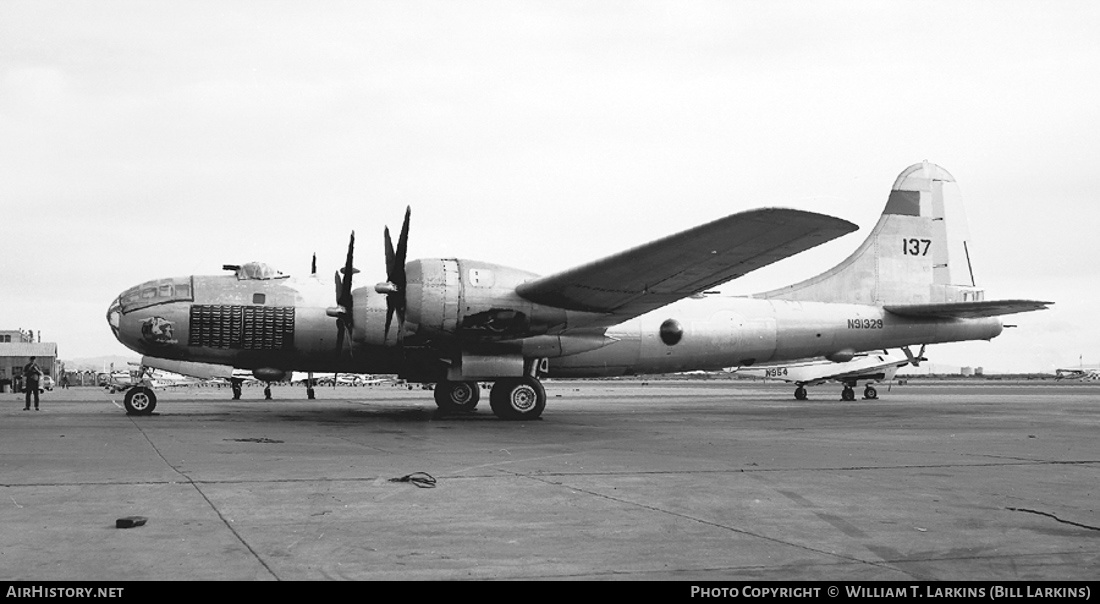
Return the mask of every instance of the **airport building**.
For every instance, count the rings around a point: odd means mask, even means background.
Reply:
[[[0,330],[0,384],[5,392],[12,387],[13,381],[22,377],[22,369],[29,361],[32,356],[36,357],[36,362],[45,375],[56,376],[57,360],[57,344],[35,341],[33,331],[18,330]],[[39,332],[39,341],[41,336]]]

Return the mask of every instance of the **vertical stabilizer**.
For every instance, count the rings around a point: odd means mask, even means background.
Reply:
[[[907,168],[896,179],[880,219],[862,245],[844,261],[822,274],[790,286],[755,295],[756,298],[879,305],[923,304],[978,301],[984,299],[984,292],[976,286],[970,261],[969,234],[960,191],[953,177],[945,169],[924,161]]]

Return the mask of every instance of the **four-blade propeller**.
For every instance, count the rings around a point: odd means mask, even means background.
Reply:
[[[354,244],[355,236],[353,231],[350,237],[345,266],[335,273],[336,297],[336,306],[327,310],[327,314],[337,319],[337,334],[336,355],[341,354],[344,348],[346,338],[350,354],[353,322],[353,315],[352,310],[353,298],[351,290],[353,274],[359,271],[353,267]]]
[[[376,292],[387,296],[387,308],[385,328],[385,336],[387,340],[394,313],[398,318],[397,333],[398,341],[402,339],[406,307],[406,292],[407,280],[405,268],[409,227],[411,214],[411,207],[407,207],[402,228],[395,251],[388,226],[384,231],[387,278],[387,282],[377,284],[375,288]]]
[[[401,342],[406,312],[406,292],[407,280],[405,268],[411,207],[407,207],[402,228],[395,249],[388,226],[384,231],[387,281],[376,285],[375,292],[386,295],[387,307],[384,338],[388,339],[393,316],[397,315],[397,339]],[[353,267],[355,235],[353,230],[350,237],[345,266],[335,273],[336,297],[336,306],[327,309],[326,313],[337,320],[337,332],[336,355],[342,354],[346,343],[350,355],[352,347],[354,298],[352,294],[352,276],[359,271]]]

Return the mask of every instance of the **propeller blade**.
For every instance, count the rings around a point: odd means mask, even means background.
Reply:
[[[411,207],[407,206],[402,228],[398,241],[396,253],[396,258],[397,266],[395,267],[399,272],[401,281],[395,283],[403,288],[405,280],[405,267],[411,212]]]
[[[411,206],[407,206],[402,227],[395,250],[388,226],[384,230],[384,238],[386,259],[387,281],[387,310],[384,337],[388,338],[389,330],[392,323],[393,315],[396,314],[398,319],[398,339],[402,338],[406,306],[406,293],[407,279],[405,268],[411,213]]]
[[[385,256],[387,279],[392,283],[394,271],[396,254],[392,242],[388,225],[384,230]]]
[[[352,303],[351,287],[352,285],[352,278],[355,271],[353,264],[354,244],[355,238],[354,231],[351,232],[345,266],[342,272],[343,276],[338,293],[337,304],[350,311]]]
[[[336,354],[340,355],[344,349],[345,339],[351,353],[352,328],[353,324],[352,313],[352,308],[354,300],[352,294],[352,278],[356,271],[353,266],[355,234],[353,230],[350,236],[345,266],[334,274],[336,289],[336,305],[335,312],[330,312],[330,316],[335,316],[337,323],[337,333]]]

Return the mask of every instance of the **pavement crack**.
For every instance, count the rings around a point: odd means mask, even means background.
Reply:
[[[929,577],[920,576],[903,568],[899,568],[886,561],[880,562],[863,559],[784,540],[743,529],[726,525],[701,518],[678,512],[613,496],[572,485],[546,480],[542,477],[522,474],[516,475],[554,486],[562,487],[618,503],[632,506],[706,525],[731,532],[761,539],[774,543],[787,546],[846,561],[869,565],[907,574],[918,580],[928,580]]]
[[[1063,519],[1053,514],[1036,510],[1025,508],[1006,507],[1007,510],[1012,511],[1028,513],[1051,518],[1058,522],[1069,525],[1094,531],[1100,531],[1100,527],[1093,526],[1075,522]]]
[[[278,576],[259,554],[232,525],[213,502],[196,482],[184,472],[179,469],[166,458],[139,423],[132,418],[130,418],[135,427],[153,450],[169,468],[184,478],[184,482],[191,486],[207,503],[223,524],[230,532],[250,553],[265,570],[276,580],[281,580]]]

